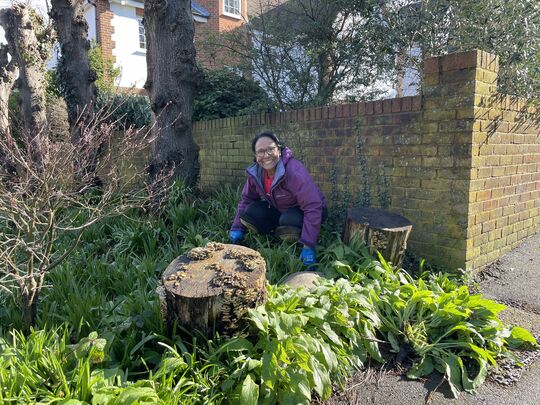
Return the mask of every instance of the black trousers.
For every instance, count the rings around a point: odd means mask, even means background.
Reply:
[[[292,226],[302,229],[304,214],[302,210],[298,207],[293,207],[288,209],[282,213],[275,208],[271,206],[265,201],[256,201],[249,205],[241,216],[243,220],[255,226],[260,234],[269,234],[279,226]],[[326,206],[323,209],[322,220],[326,219],[327,215],[328,215]]]

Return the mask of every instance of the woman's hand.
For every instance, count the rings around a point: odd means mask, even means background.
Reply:
[[[310,266],[316,264],[316,253],[314,249],[308,247],[304,247],[301,252],[300,257],[304,265],[309,267]]]
[[[244,236],[244,231],[238,230],[230,230],[229,233],[229,238],[231,243],[236,244],[242,240]]]

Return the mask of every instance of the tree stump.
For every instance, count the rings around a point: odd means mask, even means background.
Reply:
[[[302,271],[290,274],[283,279],[280,283],[288,286],[294,288],[305,288],[310,289],[316,286],[316,281],[324,274],[320,272],[310,271]]]
[[[348,208],[343,231],[342,240],[348,244],[354,235],[362,242],[366,244],[373,255],[376,251],[380,252],[384,259],[396,266],[401,266],[407,245],[407,240],[412,228],[411,222],[402,216],[379,209],[375,208]]]
[[[195,248],[174,260],[167,268],[162,276],[163,289],[160,294],[162,314],[170,327],[175,320],[182,326],[190,330],[196,329],[210,338],[215,332],[230,336],[242,326],[242,318],[249,308],[254,308],[266,301],[266,276],[265,261],[257,251],[241,246],[210,242],[203,248]]]

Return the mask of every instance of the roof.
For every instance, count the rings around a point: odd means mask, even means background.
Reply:
[[[198,15],[199,15],[206,18],[210,17],[210,13],[204,8],[197,3],[197,2],[193,0],[191,1],[191,5],[192,13]]]

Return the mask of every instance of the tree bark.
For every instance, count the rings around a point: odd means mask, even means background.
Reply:
[[[408,237],[412,229],[412,225],[409,220],[399,215],[375,208],[349,208],[347,212],[342,238],[345,243],[349,243],[354,236],[369,247],[370,253],[374,254],[379,251],[383,258],[397,267],[401,266],[404,255],[406,250]]]
[[[81,137],[81,128],[92,116],[97,91],[94,83],[97,77],[95,72],[91,69],[88,58],[88,51],[90,47],[90,43],[87,38],[88,26],[84,17],[85,0],[51,0],[51,8],[50,15],[54,23],[61,49],[61,56],[57,67],[57,71],[64,86],[64,95],[68,109],[68,118],[71,130],[72,143],[77,143]]]
[[[144,87],[148,92],[152,110],[154,142],[152,148],[150,174],[156,176],[163,171],[174,170],[175,177],[182,178],[190,186],[196,182],[199,172],[198,154],[199,148],[192,136],[192,109],[194,88],[201,78],[201,71],[196,67],[194,40],[194,26],[190,0],[146,0],[144,7],[144,20],[147,44],[147,80]]]
[[[47,39],[38,39],[37,34],[42,28],[36,14],[27,6],[23,4],[15,4],[9,9],[0,10],[0,23],[4,28],[8,45],[8,49],[13,61],[19,68],[19,87],[21,103],[20,104],[23,136],[29,149],[32,161],[40,166],[44,151],[41,149],[46,145],[43,141],[47,135],[47,130],[45,82],[45,63],[49,53],[42,50],[48,48],[45,43]]]
[[[174,260],[167,268],[162,276],[161,306],[164,317],[169,327],[176,321],[189,331],[196,329],[210,338],[216,332],[230,336],[242,327],[244,315],[249,308],[253,308],[265,302],[266,292],[265,261],[258,252],[242,246],[221,244],[210,242],[203,248],[196,248]]]
[[[9,107],[8,109],[9,99],[13,86],[18,75],[18,69],[14,62],[14,60],[8,61],[8,47],[4,45],[0,45],[0,136],[8,137],[10,133],[9,120]]]

